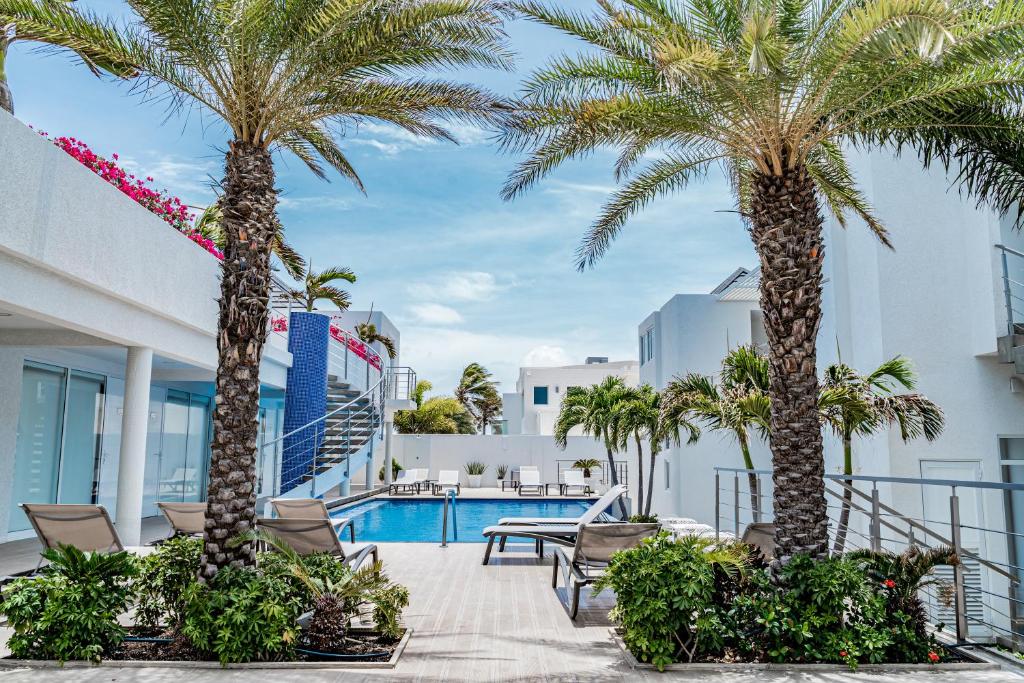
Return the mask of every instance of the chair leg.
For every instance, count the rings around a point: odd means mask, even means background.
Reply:
[[[571,610],[571,619],[575,620],[577,616],[578,612],[582,583],[574,582],[573,589],[573,596]]]
[[[378,563],[379,562],[379,558],[378,549],[375,547],[372,551],[372,555],[374,563]]]
[[[499,543],[499,547],[498,551],[500,552],[504,552],[508,536],[502,536]]]
[[[494,542],[494,535],[491,535],[488,540],[488,542],[483,561],[482,565],[487,565],[490,557]],[[502,539],[502,543],[504,543],[504,536]]]
[[[350,522],[348,526],[349,526],[350,534],[350,538],[352,543],[355,543],[356,539],[355,534],[354,523]]]
[[[558,553],[555,553],[553,560],[552,584],[552,588],[555,589],[557,588],[557,580],[560,562],[560,557]]]

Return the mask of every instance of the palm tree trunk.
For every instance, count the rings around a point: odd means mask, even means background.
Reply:
[[[844,552],[852,503],[852,480],[846,479],[844,483],[842,506],[832,554],[839,555]],[[852,476],[852,441],[850,437],[844,437],[843,441],[844,457],[844,474]]]
[[[14,116],[13,97],[7,80],[5,70],[7,53],[10,41],[6,39],[0,39],[0,107]]]
[[[643,466],[643,456],[641,440],[639,434],[635,434],[635,441],[637,446],[638,456],[638,461],[637,478],[638,486],[637,509],[633,514],[647,514],[643,513],[644,493]]]
[[[609,444],[607,432],[604,436],[604,441],[606,446],[606,450],[610,471],[610,483],[613,487],[619,484],[617,472],[615,465],[613,450]],[[621,496],[618,500],[622,518],[626,519],[628,515],[623,498]]]
[[[648,483],[647,498],[644,507],[644,515],[651,515],[653,490],[654,486],[655,464],[656,462],[657,452],[654,445],[654,441],[652,440],[649,445],[650,451],[650,465],[648,475]]]
[[[254,543],[234,544],[234,538],[253,529],[255,517],[256,448],[258,433],[259,370],[267,329],[270,282],[270,256],[275,227],[276,193],[271,155],[262,147],[235,140],[226,155],[223,203],[223,225],[226,243],[222,272],[218,327],[218,366],[204,543],[200,572],[200,580],[210,580],[222,567],[252,565],[255,560]]]
[[[769,346],[771,415],[770,442],[772,452],[777,556],[782,565],[798,553],[820,558],[827,555],[828,543],[827,505],[824,496],[824,465],[821,427],[817,410],[816,337],[820,323],[823,248],[822,221],[814,184],[803,165],[777,175],[755,174],[751,202],[751,234],[761,265],[760,296]]]
[[[748,443],[745,436],[740,436],[740,444],[745,468],[747,469],[748,489],[750,497],[752,518],[755,523],[761,522],[761,506],[758,476],[752,471],[754,469]]]

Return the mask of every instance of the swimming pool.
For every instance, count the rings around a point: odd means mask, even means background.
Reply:
[[[406,499],[374,499],[331,511],[333,516],[352,518],[355,527],[357,541],[388,542],[427,542],[440,543],[442,531],[443,501],[439,498]],[[546,500],[540,499],[508,500],[459,498],[457,504],[458,539],[453,538],[451,526],[449,526],[448,542],[485,542],[482,532],[484,528],[495,524],[504,517],[577,517],[590,507],[591,500]]]

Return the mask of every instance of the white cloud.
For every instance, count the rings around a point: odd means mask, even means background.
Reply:
[[[169,194],[180,197],[185,203],[195,206],[204,206],[210,203],[216,196],[212,187],[214,179],[221,174],[220,164],[212,160],[200,161],[172,155],[157,157],[152,153],[147,153],[147,159],[140,161],[134,158],[121,157],[120,164],[141,179],[152,178],[148,185],[157,189],[166,190]]]
[[[500,283],[492,273],[479,271],[450,271],[436,276],[428,280],[412,283],[408,288],[410,295],[420,300],[449,301],[472,301],[477,302],[490,300],[509,285]]]
[[[442,141],[418,135],[397,126],[372,122],[367,122],[359,125],[351,136],[346,139],[349,144],[373,147],[386,155],[393,156],[405,151],[422,149],[440,144]],[[459,144],[467,146],[486,144],[491,136],[490,132],[470,124],[454,124],[446,127]]]
[[[463,319],[462,315],[454,309],[444,305],[436,303],[423,303],[410,306],[409,309],[413,316],[420,322],[426,324],[445,325],[462,323]]]
[[[352,203],[347,199],[340,197],[328,195],[300,196],[290,196],[284,195],[279,197],[278,208],[298,211],[307,210],[348,210],[352,208]]]
[[[572,365],[574,362],[567,351],[562,346],[540,345],[529,350],[523,357],[521,363],[521,367],[554,367]]]

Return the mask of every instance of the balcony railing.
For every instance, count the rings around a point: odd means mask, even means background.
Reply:
[[[1020,334],[1024,331],[1024,279],[1024,253],[999,244],[994,246],[1000,253],[1000,258],[1004,313],[1009,335]]]
[[[411,367],[405,366],[389,366],[388,371],[389,377],[387,393],[387,398],[391,400],[408,400],[412,399],[414,394],[417,378],[415,371]]]

